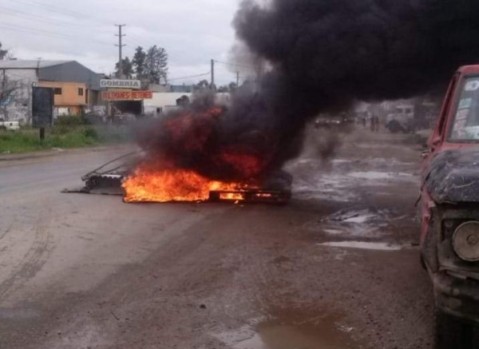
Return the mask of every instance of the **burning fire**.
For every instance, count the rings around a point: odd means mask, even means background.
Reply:
[[[257,198],[264,199],[258,185],[270,157],[254,147],[256,138],[238,139],[234,137],[225,137],[222,133],[227,125],[224,121],[226,108],[210,105],[197,107],[193,107],[171,114],[165,118],[160,119],[141,136],[140,145],[147,153],[145,159],[123,183],[125,202],[192,202],[213,200],[241,202]]]
[[[219,192],[219,197],[221,200],[242,201],[245,199],[244,191],[257,188],[255,186],[242,183],[214,181],[200,175],[191,170],[174,169],[155,171],[140,167],[129,177],[123,182],[123,187],[125,191],[125,202],[131,203],[134,202],[184,202],[207,201],[210,197],[210,192]]]

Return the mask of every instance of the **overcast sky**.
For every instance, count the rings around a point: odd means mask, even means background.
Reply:
[[[124,42],[127,46],[123,54],[132,57],[134,50],[137,46],[149,47],[156,44],[167,49],[169,56],[169,78],[174,79],[210,72],[209,60],[214,59],[227,62],[229,51],[234,42],[234,31],[231,24],[240,0],[139,0],[129,1],[107,0],[65,0],[61,1],[43,0],[0,0],[0,42],[19,59],[57,59],[76,60],[98,72],[111,73],[118,58],[118,48],[114,46],[118,41],[116,24],[126,24]],[[235,80],[234,69],[223,64],[217,64],[217,84],[225,84]],[[201,77],[171,81],[180,84],[200,81]]]

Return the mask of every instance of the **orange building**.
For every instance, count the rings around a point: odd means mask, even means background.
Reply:
[[[71,82],[47,81],[39,81],[38,86],[50,88],[54,89],[54,105],[56,116],[67,115],[81,115],[85,108],[89,103],[89,91],[85,83]]]

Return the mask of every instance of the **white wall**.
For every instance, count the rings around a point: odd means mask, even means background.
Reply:
[[[183,93],[161,92],[153,92],[153,98],[144,100],[144,108],[145,114],[154,114],[157,108],[165,109],[166,106],[176,106],[176,100],[186,95],[191,99],[191,93]]]
[[[38,81],[36,71],[35,69],[5,69],[5,74],[7,81],[7,85],[15,88],[15,90],[7,105],[1,108],[0,109],[0,118],[2,118],[14,121],[19,121],[23,123],[31,123],[31,101],[32,85]],[[0,68],[0,82],[3,82],[4,71]]]
[[[145,114],[155,114],[157,108],[162,108],[164,111],[166,106],[176,106],[176,100],[184,96],[188,96],[188,98],[192,99],[192,93],[161,92],[153,92],[153,98],[151,99],[144,100],[144,110]],[[217,93],[216,96],[217,103],[222,104],[228,105],[230,102],[230,93]]]

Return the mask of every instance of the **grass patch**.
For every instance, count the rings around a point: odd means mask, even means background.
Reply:
[[[47,129],[44,142],[39,139],[39,130],[36,129],[26,128],[16,131],[0,130],[0,154],[11,153],[21,153],[42,150],[48,150],[54,148],[62,148],[66,149],[111,144],[117,144],[131,140],[130,133],[126,127],[120,127],[108,125],[89,125],[82,122],[73,122],[70,120],[63,122],[57,122],[53,128]]]

